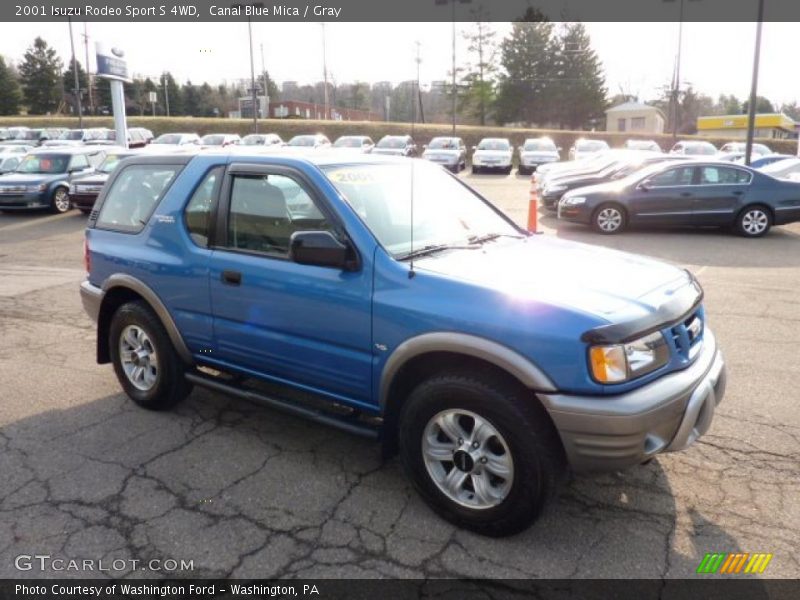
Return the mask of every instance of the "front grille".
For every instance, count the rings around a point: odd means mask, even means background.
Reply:
[[[694,350],[702,338],[704,326],[702,316],[699,310],[690,315],[680,323],[674,326],[670,330],[670,340],[676,351],[683,359],[688,360],[694,357]]]
[[[26,192],[26,186],[6,186],[4,187],[0,187],[0,194],[6,195],[11,194],[17,195]]]

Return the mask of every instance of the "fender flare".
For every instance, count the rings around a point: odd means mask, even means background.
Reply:
[[[113,274],[101,285],[105,297],[107,293],[116,288],[127,288],[137,293],[152,307],[165,329],[177,353],[186,364],[192,365],[194,361],[190,352],[171,315],[164,304],[155,292],[139,279],[126,274]]]
[[[504,370],[522,382],[527,387],[538,392],[555,392],[557,388],[549,377],[533,362],[506,346],[482,337],[453,332],[434,332],[416,336],[402,342],[390,355],[381,373],[379,402],[382,410],[386,408],[389,392],[399,370],[410,360],[419,355],[434,352],[448,352],[466,355],[484,360]]]

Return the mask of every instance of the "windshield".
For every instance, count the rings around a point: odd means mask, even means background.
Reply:
[[[521,236],[520,232],[499,215],[474,192],[437,166],[414,161],[410,164],[370,165],[332,165],[323,168],[327,176],[387,251],[397,258],[402,258],[411,251],[429,246],[466,244],[472,239],[491,234]],[[412,181],[414,206],[414,239],[411,243],[411,213]]]
[[[266,142],[266,137],[260,135],[252,134],[246,136],[242,138],[241,145],[264,145]]]
[[[458,149],[458,143],[456,139],[450,138],[433,138],[428,146],[429,149]]]
[[[178,134],[163,134],[150,143],[157,144],[179,144],[181,140],[181,136]]]
[[[698,143],[694,144],[687,144],[685,147],[685,154],[692,155],[712,155],[717,153],[716,148],[712,144],[708,143]]]
[[[790,158],[771,163],[759,169],[762,172],[775,177],[780,177],[798,170],[800,170],[800,158]]]
[[[651,150],[660,151],[659,146],[655,142],[649,141],[629,141],[627,144],[627,148],[634,150]]]
[[[388,137],[384,137],[378,142],[377,147],[380,148],[404,148],[406,145],[406,138]]]
[[[603,150],[608,148],[608,146],[605,142],[599,141],[587,140],[576,142],[576,150],[584,152],[593,152]]]
[[[526,151],[556,151],[556,146],[552,141],[548,140],[528,140],[524,143],[523,150]]]
[[[66,140],[83,140],[83,130],[68,130],[61,135],[59,139]]]
[[[363,142],[364,138],[356,137],[351,137],[347,136],[338,138],[334,144],[334,147],[341,148],[357,148],[361,147]]]
[[[510,149],[510,143],[508,140],[498,139],[483,139],[476,148],[479,150],[490,150],[501,151]]]
[[[69,157],[64,155],[44,154],[32,154],[24,157],[21,163],[17,167],[16,171],[20,173],[37,174],[53,174],[66,172],[69,159]]]
[[[316,142],[315,136],[294,136],[289,142],[289,146],[300,146],[307,147],[314,146]]]
[[[126,158],[131,155],[123,154],[108,154],[105,159],[98,168],[98,172],[107,174],[111,173],[122,159]]]
[[[201,143],[205,145],[223,145],[225,141],[225,135],[206,135],[201,138]]]

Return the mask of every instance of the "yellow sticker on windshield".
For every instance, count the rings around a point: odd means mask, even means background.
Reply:
[[[364,185],[376,183],[376,179],[371,169],[340,169],[328,172],[329,179],[334,183],[339,183],[353,185]]]

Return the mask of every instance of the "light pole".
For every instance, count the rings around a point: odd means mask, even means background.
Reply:
[[[452,93],[452,137],[456,135],[457,92],[456,71],[456,2],[463,4],[470,4],[472,0],[434,0],[436,5],[442,5],[451,4],[452,14],[451,13],[452,29],[452,85],[451,89]]]
[[[170,117],[169,100],[167,80],[167,74],[165,71],[163,74],[163,83],[165,99],[165,109],[166,117]]]
[[[258,114],[257,99],[257,92],[255,82],[254,59],[253,55],[252,32],[252,23],[250,18],[248,16],[248,27],[249,43],[250,57],[251,79],[252,102],[253,118],[253,133],[258,133],[258,123],[257,118]]]
[[[325,22],[321,23],[322,35],[323,65],[324,93],[324,109],[325,111],[324,120],[329,119],[329,111],[330,109],[329,104],[328,81],[327,61],[326,52]]]
[[[260,48],[262,67],[262,74],[263,84],[265,103],[265,110],[266,114],[262,116],[267,119],[269,116],[269,99],[267,79],[267,73],[265,67],[264,54],[264,50],[263,43],[261,43]]]
[[[81,101],[80,88],[77,59],[76,59],[74,42],[71,18],[68,20],[72,58],[72,63],[74,79],[74,93],[77,107],[79,122],[79,129],[82,129],[82,105]]]
[[[88,34],[87,23],[84,21],[84,33],[82,34],[84,39],[85,53],[86,70],[88,94],[88,108],[90,113],[94,114],[94,105],[92,87],[92,80],[90,71],[89,54],[88,46],[89,38]]]
[[[411,96],[412,108],[411,136],[414,137],[414,128],[416,120],[417,110],[417,100],[419,95],[420,77],[420,67],[421,61],[420,50],[421,44],[418,40],[415,41],[416,51],[416,55],[415,59],[416,65],[416,90],[412,82]]]
[[[764,8],[764,0],[759,0],[758,7],[758,18],[757,23],[753,70],[749,103],[748,110],[748,124],[745,154],[745,164],[749,166],[751,162],[751,158],[754,134],[756,109],[758,75],[759,67],[761,38]]]

